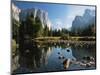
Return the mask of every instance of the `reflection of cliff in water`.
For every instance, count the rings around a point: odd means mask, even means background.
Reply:
[[[51,51],[50,47],[42,47],[35,42],[30,41],[28,40],[24,40],[24,43],[20,44],[19,51],[17,56],[19,57],[18,61],[18,65],[21,65],[13,72],[18,73],[24,73],[25,71],[25,73],[29,72],[33,72],[38,68],[42,66],[47,64],[47,60],[49,55],[50,55]]]
[[[83,57],[88,56],[92,57],[91,56],[95,58],[96,60],[96,49],[95,45],[89,44],[82,46],[77,45],[79,46],[72,45],[73,55],[76,59],[77,57],[77,60],[81,60],[82,58]]]

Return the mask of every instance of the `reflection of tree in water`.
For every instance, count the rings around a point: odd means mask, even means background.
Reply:
[[[35,67],[39,67],[40,61],[40,59],[41,53],[39,49],[35,44],[34,42],[34,47],[32,43],[33,42],[28,42],[30,43],[25,43],[23,47],[24,48],[19,50],[20,55],[18,56],[20,56],[19,59],[19,63],[21,67],[31,68],[29,69],[31,69]]]
[[[33,72],[38,71],[36,70],[42,66],[45,66],[47,63],[48,56],[50,55],[51,51],[50,47],[47,46],[43,47],[40,46],[35,42],[31,40],[24,40],[24,43],[21,43],[19,47],[19,52],[18,56],[19,56],[18,62],[20,66],[15,70],[16,73],[20,73]]]

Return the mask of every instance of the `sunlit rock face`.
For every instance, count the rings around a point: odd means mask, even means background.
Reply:
[[[12,6],[11,10],[12,14],[12,18],[13,18],[17,21],[19,22],[19,15],[21,11],[21,9],[20,9],[12,3],[12,5],[10,6]]]
[[[83,15],[84,16],[76,16],[72,23],[72,28],[70,29],[74,32],[77,32],[78,29],[82,29],[81,30],[85,28],[90,25],[94,24],[95,26],[95,11],[93,10],[86,9]]]
[[[51,23],[48,16],[48,12],[45,11],[41,9],[36,8],[33,8],[29,9],[25,9],[21,11],[20,15],[20,19],[21,21],[25,21],[26,18],[28,14],[29,17],[29,15],[33,15],[35,17],[33,18],[35,22],[35,18],[38,17],[39,17],[39,18],[41,22],[43,27],[46,25],[47,25],[50,30],[51,24]]]

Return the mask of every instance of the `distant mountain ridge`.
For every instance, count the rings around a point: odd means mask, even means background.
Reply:
[[[95,26],[95,11],[94,10],[86,9],[83,15],[84,16],[76,16],[72,23],[72,26],[71,31],[76,32],[79,30],[77,29],[81,29],[82,30],[86,28],[87,26],[92,25],[94,24]]]

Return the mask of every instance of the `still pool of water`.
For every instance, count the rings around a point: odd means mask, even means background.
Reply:
[[[62,45],[57,45],[58,44],[54,45],[42,45],[44,46],[38,45],[37,46],[27,45],[26,47],[24,46],[23,50],[18,52],[13,58],[12,63],[13,73],[28,73],[45,72],[61,71],[76,70],[80,70],[91,69],[95,69],[96,67],[96,60],[95,62],[96,55],[96,51],[94,46],[87,45],[89,46],[87,47],[85,46],[83,47],[72,45],[67,46],[66,44]]]

